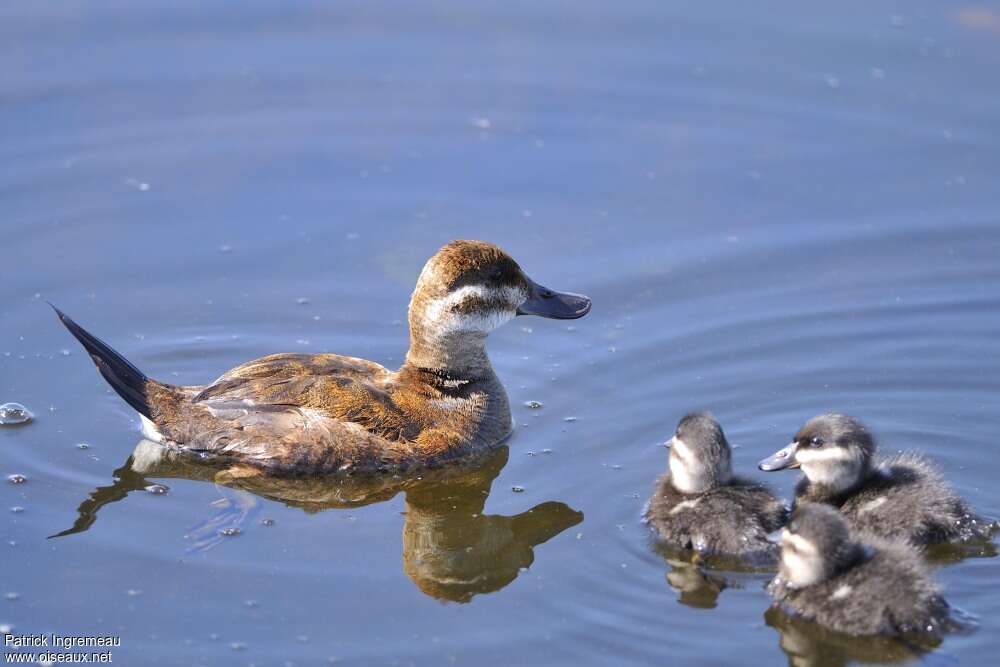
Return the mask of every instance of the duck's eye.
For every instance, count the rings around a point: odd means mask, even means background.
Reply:
[[[815,447],[821,447],[825,444],[823,439],[817,436],[813,436],[809,442],[810,446]]]
[[[500,282],[503,277],[503,273],[502,269],[498,268],[494,268],[489,271],[488,276],[489,280],[493,282]]]

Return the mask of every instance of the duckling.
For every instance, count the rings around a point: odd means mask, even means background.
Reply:
[[[275,354],[233,368],[208,385],[177,386],[150,379],[119,354],[56,308],[60,320],[85,348],[110,386],[139,413],[145,437],[206,459],[248,465],[274,474],[318,474],[347,471],[383,472],[438,465],[457,458],[479,454],[504,442],[513,429],[508,397],[487,356],[485,341],[491,331],[520,314],[574,320],[588,314],[592,301],[583,295],[556,292],[533,282],[510,256],[494,244],[478,241],[452,241],[428,260],[418,279],[409,306],[410,345],[403,366],[394,372],[372,361],[333,354]]]
[[[795,500],[822,502],[838,507],[852,527],[888,539],[900,539],[916,545],[990,537],[996,531],[996,524],[979,518],[965,501],[945,482],[935,465],[917,453],[905,452],[881,459],[875,458],[876,442],[869,430],[856,418],[842,414],[825,414],[810,419],[794,437],[792,443],[759,463],[760,470],[769,471],[801,467],[804,475],[796,487]]]
[[[950,626],[948,605],[926,570],[916,549],[902,542],[886,541],[871,535],[858,539],[852,535],[844,518],[830,506],[801,501],[780,536],[781,551],[779,573],[768,585],[768,591],[777,604],[791,615],[809,619],[836,631],[854,635],[900,636],[909,633],[939,635]]]
[[[776,559],[777,548],[767,540],[767,535],[781,527],[785,521],[787,509],[766,487],[750,480],[732,476],[731,448],[719,423],[708,413],[694,411],[681,419],[670,442],[669,471],[657,481],[653,496],[649,502],[645,517],[665,542],[686,549],[694,549],[701,553],[737,557],[765,564]]]

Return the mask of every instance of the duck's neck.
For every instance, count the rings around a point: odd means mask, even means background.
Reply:
[[[403,368],[424,370],[455,381],[471,382],[495,378],[495,374],[487,354],[485,345],[486,335],[466,332],[431,336],[424,333],[420,327],[411,326],[410,345]]]

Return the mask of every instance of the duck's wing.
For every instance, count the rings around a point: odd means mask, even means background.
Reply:
[[[396,445],[417,435],[419,428],[394,401],[391,373],[380,365],[360,359],[330,355],[283,354],[266,357],[233,369],[207,387],[153,389],[155,421],[165,438],[193,451],[250,462],[267,468],[320,471],[396,464],[402,450]]]
[[[225,373],[214,382],[201,389],[192,399],[195,403],[209,401],[232,400],[266,401],[275,388],[283,387],[282,399],[295,403],[294,386],[305,387],[321,378],[339,380],[348,385],[351,381],[366,383],[378,383],[388,375],[389,371],[379,364],[362,359],[331,354],[314,355],[286,353],[271,355],[245,363]]]

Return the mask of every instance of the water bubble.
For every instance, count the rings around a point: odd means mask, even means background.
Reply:
[[[269,527],[274,525],[275,523],[274,519],[270,518],[265,518],[260,520],[260,525],[265,526]]]
[[[87,443],[77,443],[76,447],[81,450],[85,450],[90,448],[90,445]]]
[[[296,637],[296,641],[303,644],[308,643],[309,639],[308,636],[304,635],[299,635]]]
[[[155,495],[163,495],[169,492],[169,487],[165,485],[159,484],[153,484],[145,487],[145,490],[149,493]]]
[[[524,406],[530,409],[541,409],[544,405],[540,401],[534,400],[529,400],[524,403]]]
[[[232,246],[227,244],[222,244],[224,245],[219,246],[219,251],[223,253],[227,253],[232,251]]]
[[[71,353],[69,349],[61,349],[60,352],[61,356],[67,356],[67,357],[71,355]]]
[[[14,626],[8,623],[0,624],[0,634],[8,634],[12,632]]]
[[[21,484],[27,481],[27,479],[24,475],[15,473],[15,474],[8,475],[7,480],[10,484]]]
[[[142,594],[142,591],[138,589],[130,589],[126,590],[126,595],[130,597],[136,597]]]
[[[21,598],[20,593],[14,592],[7,592],[4,597],[9,601],[15,601]]]
[[[540,451],[542,451],[542,453],[547,455],[552,453],[553,450],[550,448],[544,448]]]
[[[0,425],[13,425],[25,423],[31,420],[33,417],[32,413],[24,406],[18,403],[11,402],[0,405]]]
[[[240,528],[236,527],[231,527],[227,528],[221,529],[217,532],[221,535],[229,537],[236,536],[240,535],[242,532]]]
[[[565,417],[563,421],[569,423],[575,422],[579,419],[575,416],[567,416],[569,417]]]
[[[246,649],[246,644],[242,642],[232,642],[230,645],[230,649],[234,651],[242,651]]]
[[[477,128],[481,130],[488,130],[492,127],[492,123],[490,119],[486,117],[478,117],[471,119],[471,123]]]
[[[244,602],[244,606],[248,608],[256,608],[260,605],[259,604],[256,600],[247,600]]]
[[[10,508],[10,512],[13,513],[20,513],[24,512],[24,508],[20,506],[14,506]]]
[[[306,305],[310,303],[309,299],[305,297],[300,297],[296,299],[296,303],[299,305]]]
[[[521,486],[516,485],[512,486],[512,491],[516,493],[521,493],[525,491],[525,488],[522,486]]]

